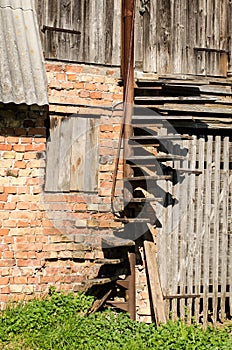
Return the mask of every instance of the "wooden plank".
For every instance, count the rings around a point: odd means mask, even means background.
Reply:
[[[136,0],[136,4],[135,21],[135,44],[136,42],[135,49],[135,67],[140,70],[142,69],[143,59],[143,15],[140,14],[141,4],[140,0]],[[118,29],[120,26],[119,24]],[[118,31],[117,34],[118,36]]]
[[[223,192],[223,199],[220,207],[220,211],[222,218],[222,227],[220,231],[221,240],[220,247],[220,254],[221,260],[220,258],[221,264],[220,263],[221,290],[222,295],[221,298],[221,311],[220,318],[221,322],[224,322],[226,318],[226,294],[227,278],[228,270],[228,265],[227,260],[230,254],[228,250],[228,239],[229,234],[228,227],[229,219],[228,215],[229,211],[229,144],[229,137],[225,137],[223,140],[223,152],[222,156],[223,166],[222,181],[221,185],[222,187],[221,192]]]
[[[156,7],[157,5],[157,1],[150,1],[147,5],[149,10],[145,12],[143,16],[144,20],[143,31],[143,41],[144,45],[143,58],[143,71],[146,72],[156,72],[157,70],[157,62],[156,45],[157,39],[156,41],[157,29],[156,21],[157,19],[157,11]]]
[[[206,157],[205,185],[205,193],[208,193],[205,197],[204,223],[202,232],[203,238],[203,243],[205,248],[203,252],[203,263],[204,261],[203,270],[203,284],[204,288],[203,293],[204,293],[203,302],[203,324],[206,328],[208,322],[208,318],[209,296],[209,279],[210,257],[210,226],[211,222],[210,218],[211,210],[211,183],[212,179],[213,147],[213,136],[208,136],[207,144]]]
[[[195,285],[193,279],[194,279],[195,265],[194,267],[195,259],[195,255],[199,254],[197,249],[198,241],[196,237],[196,232],[194,227],[196,214],[195,201],[195,194],[196,190],[195,185],[195,176],[194,172],[190,175],[184,175],[189,177],[189,188],[188,193],[189,193],[187,213],[188,211],[188,243],[189,247],[187,271],[187,293],[189,294],[193,293],[193,286]],[[196,167],[196,137],[194,137],[192,141],[189,142],[189,164],[190,170],[195,171]],[[187,298],[187,320],[188,324],[192,324],[193,308],[193,302],[191,298]]]
[[[180,32],[181,52],[181,73],[185,73],[185,71],[188,75],[190,67],[188,66],[187,65],[188,45],[189,44],[187,32],[188,31],[187,27],[188,21],[188,0],[181,0],[180,3],[181,20],[180,27]]]
[[[72,140],[71,151],[71,169],[70,190],[76,191],[75,190],[81,191],[85,190],[85,163],[86,159],[85,155],[86,149],[85,150],[86,144],[86,136],[87,122],[87,118],[73,118]]]
[[[161,288],[158,269],[156,257],[156,250],[155,246],[153,242],[145,241],[144,242],[144,246],[146,261],[148,275],[152,298],[152,300],[154,311],[157,326],[161,323],[166,323],[167,319],[166,320],[165,309],[165,304]]]
[[[121,39],[122,41],[121,34],[121,30],[120,32],[121,24],[121,1],[117,0],[114,0],[113,9],[111,8],[112,12],[113,10],[114,17],[112,31],[113,35],[112,40],[112,65],[120,65],[121,53]]]
[[[59,153],[60,143],[60,131],[61,121],[60,117],[50,116],[50,135],[49,140],[47,144],[46,170],[45,190],[48,191],[58,191],[58,177],[59,175],[57,170],[59,169],[60,163]]]
[[[229,253],[228,260],[228,272],[229,270],[228,277],[228,285],[230,286],[229,293],[229,309],[230,317],[232,314],[232,287],[231,289],[232,283],[232,241],[230,238],[229,240],[228,249]],[[232,172],[230,169],[229,176],[229,185],[228,189],[229,195],[228,217],[230,219],[228,222],[228,233],[231,234],[232,230]],[[230,138],[229,154],[229,158],[231,162],[232,156],[232,143]]]
[[[198,13],[197,20],[197,27],[200,28],[196,31],[197,35],[196,44],[197,42],[197,47],[205,47],[206,33],[206,18],[207,10],[206,3],[207,5],[207,0],[199,0],[199,6],[197,9]],[[205,52],[195,52],[196,56],[196,74],[201,75],[206,75],[206,69]]]
[[[62,118],[61,124],[60,127],[60,141],[58,155],[59,153],[59,161],[58,174],[59,172],[58,179],[58,189],[61,191],[69,191],[70,189],[70,185],[71,163],[71,159],[72,141],[72,137],[73,119],[75,118],[70,118],[66,117],[68,118]]]
[[[187,35],[186,40],[186,51],[187,55],[186,60],[186,67],[185,72],[189,74],[196,74],[196,61],[194,52],[195,51],[191,48],[196,47],[197,36],[199,35],[199,30],[197,29],[198,17],[198,11],[199,9],[198,0],[192,0],[191,2],[187,0],[187,18],[186,31]],[[193,33],[197,33],[194,36]]]
[[[174,273],[173,268],[173,264],[174,264],[172,252],[173,244],[173,239],[172,241],[173,233],[173,214],[172,205],[169,204],[165,210],[165,217],[162,219],[165,220],[166,238],[166,247],[167,245],[166,256],[167,264],[168,268],[166,272],[167,276],[167,282],[166,293],[168,294],[173,293],[172,286],[172,281]],[[172,177],[168,182],[167,180],[165,184],[164,182],[165,188],[166,194],[167,194],[173,197],[173,182],[172,182],[174,175],[175,174],[171,173]],[[163,146],[170,155],[175,154],[174,150],[174,146],[173,142],[162,142],[161,140],[161,147]],[[173,168],[173,161],[167,161],[165,165],[166,166],[172,168]],[[166,305],[166,315],[168,315],[170,311],[170,304],[169,306],[167,302]],[[168,135],[163,134],[165,135],[158,135],[162,138]],[[163,133],[167,133],[167,129],[166,131],[165,129]]]
[[[200,114],[204,113],[211,114],[227,114],[231,115],[232,111],[232,107],[231,109],[230,106],[226,106],[222,107],[223,106],[214,104],[205,106],[200,105],[182,104],[183,105],[175,104],[165,104],[162,106],[158,106],[157,104],[157,109],[161,111],[176,111],[192,113],[196,113]]]
[[[110,295],[112,291],[112,289],[109,289],[100,299],[96,299],[92,305],[92,306],[89,312],[87,313],[89,314],[94,313],[100,309],[100,308],[106,301]]]
[[[187,210],[188,200],[189,178],[185,177],[181,185],[180,200],[180,219],[179,234],[180,239],[179,244],[180,244],[179,259],[179,279],[180,293],[182,294],[186,293],[185,288],[187,284],[187,276],[186,271],[187,273],[188,255],[188,239],[187,222],[188,224]],[[185,316],[186,312],[185,307],[185,300],[180,300],[180,319],[185,321]],[[183,148],[188,150],[188,141],[183,141]],[[183,162],[183,167],[186,168],[188,167],[188,161],[186,158]]]
[[[172,34],[173,36],[172,29],[172,4],[171,0],[161,1],[156,1],[157,5],[156,15],[157,27],[157,66],[157,71],[161,74],[170,74],[172,71],[172,54],[171,50],[172,44]]]
[[[86,139],[85,152],[85,183],[84,187],[85,191],[96,191],[98,186],[98,182],[99,154],[99,123],[98,119],[93,118],[89,118],[87,121]]]
[[[173,230],[172,237],[173,235],[172,250],[172,263],[173,267],[172,276],[172,288],[171,293],[174,295],[178,293],[179,279],[179,254],[180,250],[179,237],[180,223],[181,217],[180,204],[181,182],[179,176],[177,181],[173,185],[173,196],[175,201],[173,207],[173,213],[172,217],[173,221]],[[171,311],[173,320],[178,320],[178,306],[177,299],[173,297],[172,303],[172,307]],[[174,168],[180,168],[180,161],[174,161]],[[179,146],[181,152],[183,142],[178,140],[177,144]]]
[[[215,139],[214,172],[213,171],[214,179],[214,192],[213,196],[214,204],[213,230],[212,235],[213,240],[212,259],[212,270],[213,276],[212,274],[213,282],[213,312],[212,319],[215,324],[217,320],[218,296],[217,297],[218,289],[218,284],[219,262],[219,218],[220,184],[220,168],[221,140],[221,136],[216,136]]]
[[[205,176],[204,165],[206,156],[205,155],[206,142],[204,136],[198,140],[197,154],[198,170],[202,172],[196,179],[196,189],[197,193],[196,204],[196,216],[195,214],[196,233],[195,240],[196,238],[195,249],[194,259],[195,267],[195,273],[194,271],[195,276],[194,280],[195,290],[196,294],[200,294],[202,282],[201,276],[202,278],[202,271],[203,267],[202,266],[205,262],[203,255],[202,249],[203,245],[202,243],[203,239],[202,226],[203,228],[203,220],[204,204],[203,206],[204,196]],[[197,323],[199,320],[199,316],[201,311],[200,308],[200,298],[195,298],[195,308],[194,312]]]

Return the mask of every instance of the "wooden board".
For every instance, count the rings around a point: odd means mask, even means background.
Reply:
[[[152,300],[156,322],[157,326],[161,323],[166,323],[165,306],[162,293],[159,277],[158,269],[156,259],[156,248],[154,242],[144,241],[144,246],[146,261],[146,263],[149,279],[150,288],[151,292]]]
[[[98,148],[99,126],[99,122],[97,118],[61,117],[55,117],[51,116],[51,122],[50,137],[47,149],[46,174],[45,190],[53,192],[86,191],[91,192],[97,190],[98,182]]]

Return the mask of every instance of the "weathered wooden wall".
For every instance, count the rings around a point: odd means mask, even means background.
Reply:
[[[109,65],[120,65],[120,54],[121,34],[120,30],[121,24],[121,0],[36,0],[36,4],[39,22],[41,29],[45,26],[53,28],[47,28],[41,36],[44,52],[46,58],[91,63],[99,63]],[[80,34],[55,30],[54,28],[58,28],[62,30],[79,31]]]
[[[135,66],[146,72],[157,73],[161,75],[178,74],[184,74],[218,76],[226,76],[230,65],[229,61],[230,57],[229,53],[231,45],[230,37],[231,23],[231,5],[229,0],[168,0],[162,1],[154,0],[146,1],[145,13],[141,14],[141,1],[137,0],[136,5],[135,36]],[[109,65],[120,65],[121,45],[121,0],[36,0],[40,28],[46,26],[51,28],[47,28],[41,36],[45,55],[46,58]],[[57,31],[53,28],[59,28],[63,30],[79,31],[81,34]]]
[[[226,76],[228,67],[228,62],[230,46],[229,37],[230,9],[230,0],[196,0],[192,1],[186,0],[174,0],[157,1],[149,1],[148,8],[144,15],[144,60],[143,69],[148,72],[152,71],[161,74],[190,74],[220,76]]]

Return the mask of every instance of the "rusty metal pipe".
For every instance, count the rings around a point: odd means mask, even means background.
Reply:
[[[124,132],[123,163],[123,177],[126,178],[130,177],[132,174],[132,169],[126,162],[127,157],[131,155],[132,151],[130,146],[128,142],[133,133],[132,122],[133,107],[134,99],[134,20],[135,4],[135,0],[124,0],[124,10],[123,14],[124,24],[124,82],[124,101],[125,113]],[[123,196],[124,198],[124,202],[129,202],[132,195],[128,188],[124,187],[124,192]],[[125,213],[126,217],[129,213]]]
[[[121,124],[118,148],[115,163],[115,167],[113,176],[113,180],[111,196],[111,204],[112,210],[116,216],[116,213],[114,207],[114,199],[116,186],[118,167],[121,147],[122,143],[122,139],[124,139],[124,159],[125,159],[128,152],[127,145],[127,141],[132,133],[131,122],[133,105],[134,95],[134,30],[135,8],[135,0],[123,0],[122,3],[122,58],[121,62],[122,70],[122,75],[124,82],[124,99],[123,118]],[[124,160],[124,177],[128,175],[129,170]]]

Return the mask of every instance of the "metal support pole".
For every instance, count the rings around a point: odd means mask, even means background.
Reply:
[[[128,144],[128,141],[133,132],[131,123],[133,110],[134,96],[134,22],[135,0],[123,0],[123,60],[123,69],[124,91],[124,110],[125,114],[124,131],[124,163],[123,168],[124,178],[130,177],[132,172],[131,167],[126,164],[126,158],[131,154],[131,150]],[[124,193],[124,201],[128,202],[131,196],[130,191],[125,188]]]

